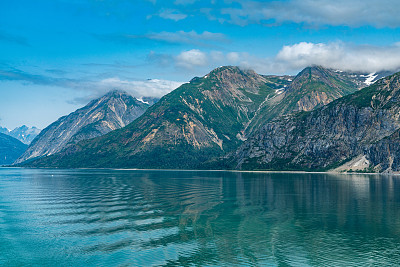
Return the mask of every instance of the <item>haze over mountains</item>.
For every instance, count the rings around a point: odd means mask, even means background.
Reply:
[[[305,118],[329,108],[335,109],[330,120],[321,114],[320,119],[324,118],[328,124],[339,120],[336,104],[351,98],[350,107],[354,102],[371,101],[361,97],[366,90],[378,90],[376,85],[360,90],[363,87],[373,83],[384,74],[370,74],[350,73],[316,66],[306,68],[295,77],[283,76],[260,75],[251,70],[244,70],[237,67],[228,66],[218,68],[203,77],[197,77],[165,96],[130,124],[118,129],[96,138],[88,137],[77,140],[46,154],[25,153],[17,162],[22,162],[27,159],[36,159],[24,164],[28,166],[51,167],[112,167],[135,168],[196,168],[207,169],[211,168],[276,169],[280,167],[289,169],[308,170],[315,168],[327,169],[337,167],[344,162],[350,162],[355,157],[360,157],[362,149],[385,136],[393,133],[397,128],[396,117],[387,115],[381,123],[390,126],[384,134],[363,130],[364,135],[374,135],[374,138],[364,140],[365,146],[359,147],[346,147],[346,153],[336,150],[332,144],[326,153],[338,153],[340,158],[319,165],[305,159],[303,164],[279,164],[282,157],[280,149],[271,157],[278,160],[272,164],[265,164],[269,160],[257,158],[269,153],[263,145],[255,146],[255,140],[273,139],[282,140],[291,128],[286,125],[302,125],[303,128],[318,127],[315,121],[299,122],[297,118]],[[323,140],[325,135],[335,133],[334,129],[325,126],[319,130],[315,128],[315,135],[318,140]],[[373,167],[369,165],[362,169],[389,170],[388,168],[374,168],[380,164],[375,162]],[[310,146],[319,144],[316,139],[307,139],[303,141]],[[270,127],[276,124],[282,128],[270,135]],[[290,136],[295,144],[301,136],[294,133]],[[379,158],[382,154],[370,153],[364,157]],[[347,122],[347,114],[342,116],[343,123]],[[293,153],[291,143],[287,153]],[[353,132],[347,134],[348,138],[355,136]],[[398,86],[394,81],[392,88]],[[275,148],[276,144],[272,142],[271,146]],[[376,146],[370,149],[379,150]],[[299,150],[303,148],[299,142]],[[63,131],[68,132],[69,126]],[[43,144],[50,143],[44,140]],[[33,143],[31,147],[38,146]]]

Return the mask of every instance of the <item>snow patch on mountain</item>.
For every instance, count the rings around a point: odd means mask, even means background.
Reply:
[[[378,77],[378,73],[377,75],[374,71],[373,73],[371,73],[367,75],[363,75],[363,77],[367,77],[366,78],[364,82],[367,86],[368,86],[374,83],[376,78]]]

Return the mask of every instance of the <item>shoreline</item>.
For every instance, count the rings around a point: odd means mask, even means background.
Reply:
[[[348,175],[383,175],[396,176],[400,176],[400,172],[386,173],[375,173],[353,172],[342,172],[328,171],[324,172],[320,171],[319,172],[301,171],[291,171],[289,170],[285,171],[263,170],[213,170],[191,169],[150,169],[128,168],[61,168],[41,167],[43,168],[35,167],[28,167],[6,166],[0,166],[0,169],[3,168],[31,169],[54,170],[101,170],[124,171],[166,171],[173,172],[171,171],[188,172],[225,172],[248,173],[279,173],[302,174],[315,174]]]

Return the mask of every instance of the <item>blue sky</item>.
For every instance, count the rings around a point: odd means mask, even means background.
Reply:
[[[384,70],[398,70],[400,65],[400,5],[397,0],[287,0],[283,1],[207,0],[203,1],[189,0],[44,0],[1,0],[0,5],[0,125],[12,128],[23,124],[43,128],[61,116],[65,115],[86,104],[89,100],[115,88],[125,90],[136,96],[161,96],[195,76],[201,76],[221,65],[236,65],[253,69],[262,74],[294,74],[308,65],[317,64],[332,68],[368,72]]]

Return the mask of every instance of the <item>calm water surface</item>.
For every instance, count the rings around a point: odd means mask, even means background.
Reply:
[[[289,266],[400,266],[400,176],[310,174],[252,173],[180,171],[74,170],[37,170],[0,168],[0,265],[11,266],[37,265],[44,266]]]

